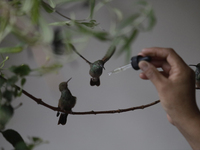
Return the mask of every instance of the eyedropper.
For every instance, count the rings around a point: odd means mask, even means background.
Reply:
[[[118,72],[124,71],[132,67],[133,69],[138,70],[140,69],[138,65],[140,61],[146,61],[150,62],[151,61],[151,57],[149,56],[144,56],[144,57],[139,55],[137,56],[133,56],[131,59],[130,64],[125,65],[121,67],[117,68],[114,70],[108,73],[109,75],[109,76],[113,74],[120,73]]]

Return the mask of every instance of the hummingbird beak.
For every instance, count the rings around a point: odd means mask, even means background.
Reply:
[[[73,78],[71,77],[70,79],[66,81],[66,87],[68,84],[68,82]]]
[[[195,66],[196,68],[197,65],[190,64],[189,66]]]

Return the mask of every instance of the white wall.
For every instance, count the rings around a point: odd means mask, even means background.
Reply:
[[[65,126],[57,126],[58,119],[55,112],[37,104],[25,96],[23,96],[15,101],[13,105],[17,105],[19,102],[23,102],[23,106],[16,110],[14,117],[9,123],[7,127],[19,131],[26,141],[28,136],[39,136],[51,143],[40,146],[35,150],[61,150],[65,149],[76,150],[118,150],[122,149],[149,150],[185,150],[191,149],[186,141],[176,128],[167,121],[166,115],[160,104],[141,110],[119,114],[89,115],[81,116],[69,115],[68,122]],[[144,81],[139,78],[139,71],[128,70],[119,74],[108,76],[108,72],[120,66],[124,65],[124,55],[118,58],[114,57],[105,65],[106,69],[101,78],[101,87],[91,87],[89,84],[90,77],[88,73],[89,67],[82,59],[78,58],[76,61],[66,64],[57,76],[49,75],[45,78],[30,77],[24,88],[35,96],[42,99],[49,104],[56,106],[60,95],[58,88],[59,83],[72,77],[72,79],[69,83],[69,87],[73,95],[77,96],[77,104],[73,110],[75,111],[106,110],[131,107],[150,103],[158,99],[157,93],[150,81]],[[155,27],[152,31],[140,34],[138,38],[132,46],[132,54],[136,55],[142,48],[156,46],[174,48],[187,64],[197,64],[200,60],[200,46],[199,42],[200,36],[200,0],[170,0],[166,1],[162,0],[149,0],[155,11],[157,19],[157,23]],[[106,51],[107,45],[102,45],[102,43],[94,40],[92,44],[88,46],[83,55],[91,61],[94,61],[102,57]],[[27,52],[24,52],[16,56],[11,56],[10,60],[14,60],[16,64],[27,63],[32,67],[36,67],[34,60],[28,57]],[[133,1],[129,0],[114,0],[113,5],[124,10],[127,14],[131,14]],[[105,10],[101,14],[97,14],[97,19],[101,24],[102,27],[107,26],[107,22],[109,18]],[[0,134],[0,146],[8,150],[12,148]],[[200,91],[197,91],[197,101],[200,105]]]

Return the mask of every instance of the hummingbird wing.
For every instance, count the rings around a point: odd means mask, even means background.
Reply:
[[[103,62],[105,63],[111,58],[114,53],[116,49],[116,46],[113,46],[109,47],[109,48],[106,53],[104,57],[102,59]]]
[[[74,96],[72,96],[72,107],[70,108],[73,108],[76,104],[77,98]]]
[[[77,54],[83,59],[90,65],[92,63],[89,61],[78,52],[75,47],[71,44],[69,45],[71,46],[73,51]]]

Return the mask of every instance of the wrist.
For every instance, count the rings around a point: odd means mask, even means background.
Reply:
[[[189,125],[189,122],[192,122],[190,123],[200,120],[200,112],[197,106],[198,105],[194,105],[192,106],[185,107],[179,108],[177,107],[172,110],[168,111],[167,112],[167,113],[170,117],[171,118],[171,122],[176,126],[180,126]]]
[[[177,128],[182,134],[186,139],[191,146],[194,150],[199,149],[200,145],[200,112],[198,111],[192,115],[186,117],[182,117],[178,119],[177,118],[172,119],[172,124],[177,127]]]

